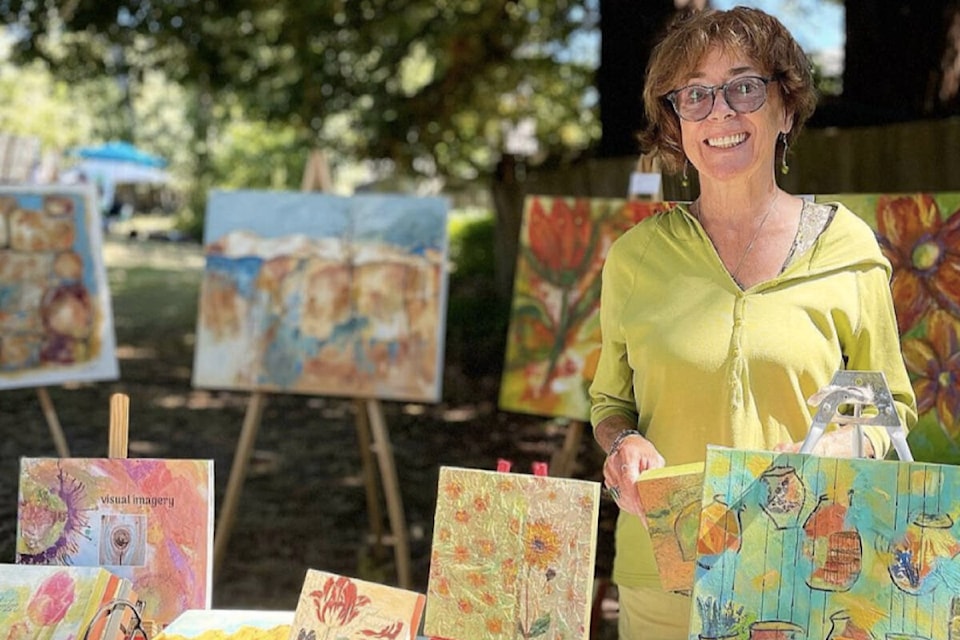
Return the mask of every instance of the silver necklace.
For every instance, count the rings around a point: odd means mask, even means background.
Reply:
[[[752,237],[745,248],[738,261],[735,268],[731,274],[732,279],[739,283],[738,275],[747,257],[750,253],[766,222],[773,210],[776,202],[779,196],[779,191],[775,193],[767,210],[763,216]],[[703,225],[703,221],[700,215],[701,211],[699,202],[697,202],[697,210],[695,214],[698,221]]]

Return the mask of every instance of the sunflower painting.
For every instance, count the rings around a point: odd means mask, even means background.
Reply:
[[[840,201],[873,227],[885,256],[890,260],[893,270],[891,285],[905,361],[917,398],[920,420],[907,438],[916,460],[954,464],[960,463],[960,193],[914,193],[908,194],[817,195],[817,202]]]
[[[588,638],[599,503],[599,483],[580,480],[442,467],[440,473],[424,627],[425,635],[476,640],[543,638],[567,640]]]
[[[673,204],[609,199],[577,199],[534,196],[527,199],[519,240],[520,246],[515,276],[511,315],[499,402],[501,409],[530,414],[586,420],[589,413],[588,389],[600,350],[599,301],[601,268],[607,251],[614,240],[640,220],[670,208]]]

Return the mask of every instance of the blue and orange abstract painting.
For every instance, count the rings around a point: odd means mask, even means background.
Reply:
[[[339,196],[306,192],[227,191],[210,194],[204,232],[206,265],[202,281],[193,377],[193,386],[398,400],[435,401],[440,400],[446,303],[447,201],[441,198],[388,195]]]

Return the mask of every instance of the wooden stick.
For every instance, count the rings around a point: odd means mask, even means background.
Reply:
[[[262,391],[254,391],[250,397],[225,493],[224,500],[216,526],[214,541],[214,573],[217,574],[224,558],[239,500],[262,415],[266,396]]]
[[[584,432],[584,423],[580,421],[572,421],[567,425],[567,429],[562,447],[559,451],[555,452],[550,467],[556,477],[570,477],[574,470],[576,458]]]
[[[366,403],[375,450],[378,458],[393,539],[399,587],[407,589],[412,589],[411,567],[409,545],[404,512],[394,460],[393,450],[390,442],[386,424],[379,401],[375,399],[368,399]]]
[[[383,557],[384,550],[383,543],[384,530],[383,525],[383,517],[380,506],[380,494],[378,489],[376,468],[374,464],[369,420],[365,401],[360,399],[354,399],[356,414],[356,428],[367,502],[369,524],[375,541],[374,554],[378,559]]]
[[[121,393],[114,393],[110,399],[110,412],[108,458],[128,458],[129,427],[129,397]]]
[[[63,458],[70,458],[70,451],[56,412],[48,391],[45,387],[38,387],[36,389],[41,408],[46,420],[57,451],[59,456]]]

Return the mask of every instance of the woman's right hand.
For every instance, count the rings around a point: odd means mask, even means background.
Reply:
[[[665,460],[653,443],[638,433],[632,433],[620,441],[619,445],[606,458],[603,469],[604,483],[615,499],[620,508],[641,518],[646,523],[636,483],[643,471],[665,467]]]

